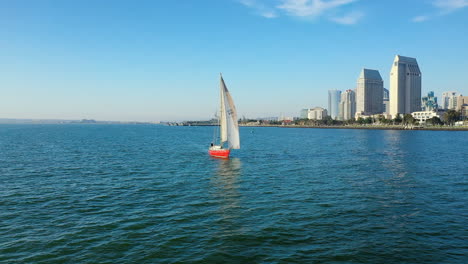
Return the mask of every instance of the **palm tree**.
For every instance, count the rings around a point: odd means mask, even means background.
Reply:
[[[439,117],[435,116],[431,118],[427,120],[426,119],[426,123],[433,125],[443,125],[443,123],[440,119]]]
[[[453,126],[454,123],[459,120],[460,116],[460,113],[454,110],[449,110],[445,113],[445,117],[446,123]]]
[[[412,124],[416,123],[416,121],[412,115],[410,114],[405,114],[403,118],[403,123],[406,124]]]
[[[399,114],[397,114],[395,118],[393,120],[394,124],[400,124],[402,121],[401,115]]]

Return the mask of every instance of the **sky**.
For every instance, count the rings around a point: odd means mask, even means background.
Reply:
[[[327,107],[328,89],[354,89],[362,67],[379,70],[384,80],[384,86],[389,88],[389,72],[396,54],[417,58],[422,73],[422,94],[434,90],[439,99],[443,91],[455,91],[468,95],[468,0],[216,0],[142,0],[136,1],[96,0],[0,0],[0,118],[65,119],[88,119],[122,121],[159,121],[204,120],[212,118],[219,107],[219,72],[223,76],[236,104],[239,116],[250,118],[277,116],[298,116],[300,109],[318,106]]]

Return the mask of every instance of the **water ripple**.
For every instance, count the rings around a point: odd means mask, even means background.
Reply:
[[[465,132],[340,130],[256,128],[254,133],[241,128],[243,150],[234,151],[231,160],[212,159],[206,155],[206,144],[211,141],[212,128],[106,125],[1,125],[0,133],[0,262],[9,263],[314,263],[468,263],[468,249],[466,245],[468,212],[466,157],[464,147],[468,142]]]

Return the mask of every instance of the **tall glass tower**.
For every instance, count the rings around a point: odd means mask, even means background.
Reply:
[[[332,119],[337,119],[339,112],[339,105],[341,97],[341,91],[339,90],[329,90],[328,93],[328,107],[329,115],[330,115]]]

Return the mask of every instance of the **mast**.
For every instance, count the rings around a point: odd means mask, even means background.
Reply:
[[[221,72],[220,74],[220,99],[221,103],[220,110],[220,116],[219,120],[220,126],[220,144],[221,146],[224,142],[228,141],[228,137],[227,120],[225,100],[225,85]]]
[[[215,113],[215,117],[217,120],[217,125],[215,126],[214,127],[213,135],[213,139],[212,143],[215,144],[216,144],[217,136],[217,132],[219,131],[217,131],[219,128],[220,123],[219,122],[219,117],[217,111]]]

